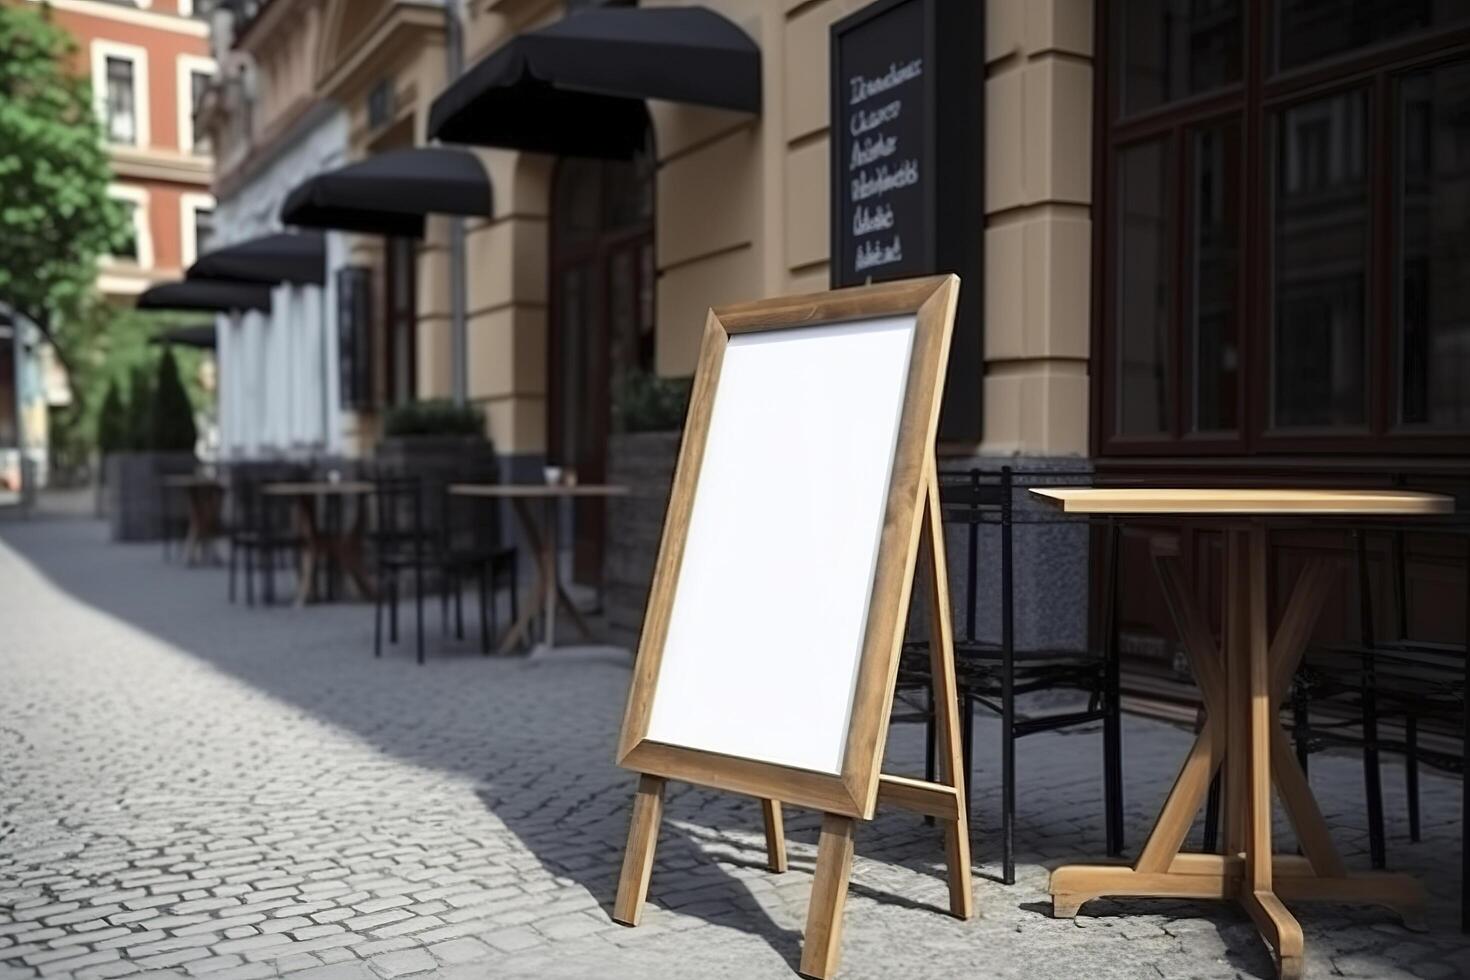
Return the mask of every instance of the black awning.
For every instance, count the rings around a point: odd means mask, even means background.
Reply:
[[[293,189],[282,208],[281,217],[286,224],[418,238],[422,238],[427,213],[492,216],[492,194],[488,176],[481,161],[468,151],[438,147],[421,147],[387,152],[311,177]]]
[[[150,288],[139,295],[135,304],[138,309],[153,310],[189,310],[223,312],[250,310],[269,311],[271,306],[271,291],[268,285],[217,280],[196,279],[163,283]]]
[[[213,349],[217,346],[216,329],[213,323],[206,323],[170,328],[150,338],[149,343],[153,345],[173,344],[203,349]]]
[[[269,234],[210,251],[197,260],[186,272],[187,280],[228,280],[272,284],[284,282],[303,285],[322,285],[325,280],[326,256],[325,236],[320,232]]]
[[[585,9],[546,27],[518,35],[471,68],[436,98],[430,112],[429,135],[447,141],[575,156],[630,157],[644,145],[645,99],[654,98],[755,113],[761,109],[761,62],[759,48],[747,33],[725,18],[704,7],[610,8]]]

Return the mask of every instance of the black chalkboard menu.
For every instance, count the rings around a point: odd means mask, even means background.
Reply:
[[[942,441],[975,442],[980,435],[982,357],[981,326],[984,218],[983,195],[984,5],[976,0],[878,0],[831,26],[831,283],[837,287],[942,272],[955,272],[963,278],[940,431]]]

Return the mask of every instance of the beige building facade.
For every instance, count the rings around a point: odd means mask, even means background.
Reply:
[[[986,56],[987,159],[974,179],[985,183],[986,212],[973,220],[987,242],[984,290],[984,361],[954,366],[950,384],[984,384],[984,412],[978,440],[942,447],[947,454],[1086,454],[1087,446],[1092,86],[1091,82],[1092,12],[1089,0],[988,0],[984,38],[975,38],[975,56]],[[713,305],[785,293],[826,289],[829,281],[829,29],[835,21],[865,5],[857,0],[725,0],[706,4],[746,31],[761,47],[763,104],[758,116],[660,101],[649,105],[654,164],[655,371],[665,378],[691,374],[706,308]],[[547,451],[547,345],[555,159],[503,150],[485,150],[496,193],[496,217],[469,228],[470,397],[486,407],[497,446],[521,455]],[[474,6],[466,25],[471,64],[513,36],[565,15],[560,3],[502,1]],[[421,320],[434,337],[444,303],[421,306]],[[424,380],[447,382],[447,368]]]
[[[761,50],[761,112],[749,113],[649,100],[648,154],[636,179],[542,154],[474,147],[493,185],[494,216],[465,219],[467,394],[486,411],[488,432],[501,455],[533,465],[558,450],[557,417],[586,406],[551,404],[575,379],[557,377],[559,318],[570,314],[564,246],[572,234],[557,235],[559,211],[575,207],[588,182],[647,199],[638,203],[637,229],[602,228],[604,238],[634,233],[645,247],[630,257],[601,254],[593,279],[604,307],[608,281],[631,274],[643,363],[632,368],[665,379],[686,379],[693,369],[704,311],[714,304],[829,287],[829,30],[835,21],[865,6],[860,0],[713,0],[705,5],[744,30]],[[975,55],[985,57],[986,158],[973,177],[984,185],[985,213],[972,216],[985,245],[984,281],[965,285],[984,294],[983,360],[953,366],[950,385],[983,385],[983,423],[975,419],[971,437],[941,447],[950,455],[1079,455],[1087,452],[1093,5],[1085,0],[987,0],[983,35],[974,38]],[[212,119],[221,132],[219,192],[228,198],[253,161],[317,105],[333,105],[346,117],[346,162],[425,143],[429,109],[448,81],[445,10],[438,4],[403,0],[276,0],[235,25],[229,50],[251,64],[250,140],[240,140],[241,114],[223,107]],[[408,246],[379,235],[344,234],[346,261],[372,269],[379,336],[378,403],[449,396],[453,386],[449,217],[430,215],[423,239]],[[565,4],[543,0],[483,0],[463,5],[464,64],[472,66],[516,36],[567,16]],[[382,415],[371,406],[341,414],[342,446],[370,454]],[[414,312],[408,357],[389,334],[390,308],[407,298]],[[599,399],[618,396],[604,379],[590,384]]]

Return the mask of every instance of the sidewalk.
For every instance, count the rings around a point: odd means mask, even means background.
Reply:
[[[163,564],[156,545],[112,546],[96,521],[42,517],[0,525],[0,977],[149,975],[332,978],[409,976],[581,978],[794,978],[820,820],[790,811],[791,871],[769,875],[756,802],[673,784],[643,926],[628,930],[609,921],[634,778],[611,764],[629,676],[625,665],[595,658],[481,659],[475,641],[444,645],[432,615],[428,664],[416,666],[408,643],[374,661],[371,609],[360,605],[251,609],[226,603],[224,571]],[[1183,902],[1094,902],[1074,922],[1050,919],[1046,868],[1102,853],[1101,739],[1092,733],[1027,738],[1019,748],[1019,884],[1009,888],[977,878],[977,919],[963,924],[947,917],[940,831],[892,810],[859,827],[841,974],[842,978],[1269,977],[1272,964],[1248,919],[1225,905]],[[1391,760],[1384,772],[1392,864],[1423,877],[1432,894],[1429,934],[1408,933],[1385,910],[1303,905],[1308,977],[1457,977],[1470,975],[1470,939],[1458,933],[1459,783],[1429,770],[1423,777],[1424,842],[1407,842],[1401,772]],[[1191,739],[1186,731],[1132,717],[1125,722],[1128,843],[1139,845]],[[1354,756],[1314,756],[1313,784],[1351,866],[1367,866],[1361,768]],[[994,874],[998,727],[985,717],[977,720],[976,871]],[[886,769],[922,771],[922,727],[894,725]]]

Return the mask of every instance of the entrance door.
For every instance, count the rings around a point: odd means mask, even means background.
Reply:
[[[601,483],[607,479],[608,438],[617,426],[613,404],[635,375],[653,372],[653,171],[651,150],[630,161],[566,159],[558,165],[553,184],[550,277],[550,328],[548,350],[548,462],[575,470],[580,483]],[[601,583],[606,525],[606,503],[599,498],[574,503],[571,530],[574,581],[595,586]]]

